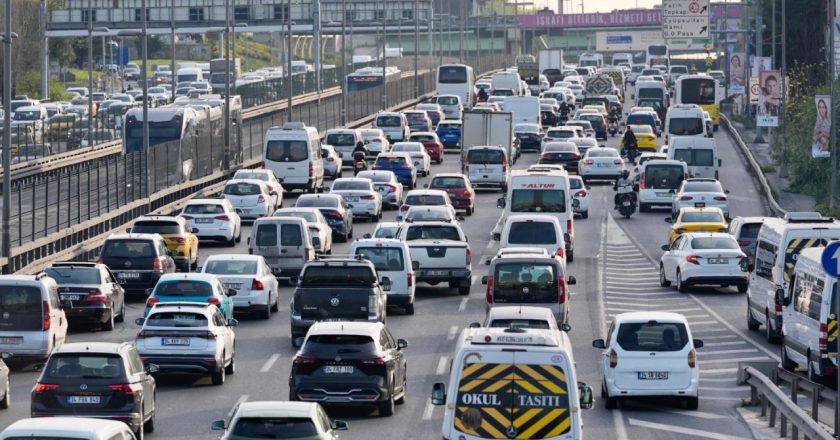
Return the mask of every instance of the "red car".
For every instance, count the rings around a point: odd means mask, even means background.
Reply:
[[[453,173],[441,173],[434,176],[427,188],[441,190],[447,192],[454,208],[465,210],[466,215],[471,215],[474,211],[476,194],[468,177],[463,174]]]
[[[410,135],[409,141],[422,143],[430,157],[437,164],[442,164],[444,157],[444,150],[443,145],[440,141],[437,134],[434,132],[415,132]]]

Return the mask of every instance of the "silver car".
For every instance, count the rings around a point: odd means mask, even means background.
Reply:
[[[723,212],[725,217],[729,219],[729,204],[727,195],[729,191],[723,189],[719,181],[713,179],[694,178],[684,180],[674,198],[672,206],[672,216],[676,217],[680,209],[688,207],[715,207],[720,208]]]
[[[353,213],[354,217],[364,216],[373,221],[380,219],[382,215],[382,197],[370,179],[354,177],[336,179],[331,188],[329,193],[340,195],[350,206]]]
[[[371,171],[365,171],[359,172],[356,177],[370,179],[373,183],[375,188],[380,194],[382,198],[382,204],[394,209],[398,208],[402,203],[404,191],[394,172],[386,170],[375,170]]]
[[[329,176],[334,179],[341,177],[342,173],[343,161],[342,157],[335,150],[333,146],[326,144],[321,144],[321,152],[324,165],[324,171],[325,177]]]

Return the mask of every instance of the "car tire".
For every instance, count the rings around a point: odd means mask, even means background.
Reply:
[[[438,164],[439,165],[443,163],[443,159],[442,157],[436,160],[436,164]]]
[[[737,289],[738,293],[746,293],[748,289],[748,283],[741,283],[737,285]]]
[[[148,420],[144,422],[142,429],[143,432],[148,433],[153,433],[155,430],[155,411],[153,410]]]
[[[699,407],[699,396],[696,396],[692,397],[687,397],[685,400],[685,406],[687,410],[696,411]]]
[[[242,238],[241,232],[242,233],[241,229],[241,225],[239,231],[239,232],[235,240],[236,243],[240,243]]]
[[[226,377],[226,368],[223,366],[218,369],[218,370],[211,373],[212,384],[218,386],[223,385],[225,381]]]
[[[765,324],[765,336],[768,342],[772,344],[778,344],[780,340],[779,335],[774,332],[770,323],[769,314],[766,313],[765,316],[766,319]]]
[[[474,210],[474,208],[472,207],[467,207],[465,211],[465,213],[467,216],[471,216],[473,214]]]
[[[407,394],[407,380],[405,377],[403,380],[402,389],[402,393],[399,399],[396,399],[395,402],[396,404],[401,405],[405,403],[406,402]]]
[[[199,257],[196,253],[195,259],[193,262],[189,263],[189,266],[190,270],[194,271],[198,268],[199,258]]]
[[[414,315],[415,313],[415,309],[414,304],[413,302],[406,305],[404,310],[406,315]]]
[[[606,396],[604,399],[605,405],[605,409],[609,410],[613,410],[618,408],[619,402],[617,397],[612,397],[607,393],[606,392]]]
[[[235,236],[231,236],[233,237],[231,239],[226,241],[226,243],[225,243],[227,247],[235,247],[236,245],[236,241],[237,241]]]
[[[574,261],[574,249],[572,249],[567,252],[567,262],[571,263],[572,262]]]
[[[677,271],[676,274],[676,286],[679,293],[687,293],[688,291],[688,287],[682,280],[681,275],[679,271]]]
[[[271,312],[273,313],[277,313],[279,310],[279,297],[277,297],[274,302],[270,307]]]
[[[115,318],[115,322],[122,323],[125,321],[125,300],[124,297],[121,305],[120,312]]]
[[[134,432],[136,440],[144,440],[144,430],[142,425],[141,425],[138,430]]]
[[[781,359],[780,363],[783,369],[790,372],[794,372],[799,365],[788,358],[787,354],[787,350],[784,341],[781,345],[780,354],[780,359]]]
[[[235,351],[234,354],[231,358],[231,360],[229,364],[225,367],[225,371],[226,375],[234,375],[236,371],[235,362]]]
[[[750,330],[754,331],[758,330],[761,324],[760,321],[758,321],[753,317],[752,312],[749,305],[749,298],[747,301],[747,328]]]
[[[395,402],[393,393],[395,392],[391,389],[388,397],[386,401],[378,403],[377,405],[380,417],[389,417],[393,416],[395,409]]]
[[[589,214],[588,210],[581,212],[581,218],[583,219],[587,219],[589,215]]]
[[[671,283],[672,282],[668,281],[665,275],[664,267],[661,263],[660,265],[659,272],[659,276],[660,286],[663,287],[670,287]]]
[[[265,310],[260,313],[260,318],[264,320],[269,320],[271,317],[272,313],[271,308],[272,308],[271,304],[267,304]]]
[[[0,409],[8,409],[10,406],[10,398],[11,400],[10,392],[11,394],[10,382],[8,378],[7,379],[5,385],[5,393],[4,397],[0,402]]]
[[[102,325],[103,329],[104,330],[108,331],[112,331],[115,327],[115,311],[112,304],[112,306],[109,312],[109,317],[107,321]]]

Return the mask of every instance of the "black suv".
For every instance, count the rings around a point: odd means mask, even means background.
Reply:
[[[121,284],[104,264],[85,262],[58,262],[45,269],[45,273],[56,281],[61,301],[70,306],[63,308],[69,322],[86,322],[96,324],[102,324],[105,330],[112,330],[117,322],[123,322],[125,315],[125,293]]]
[[[176,264],[173,258],[173,251],[169,250],[163,238],[157,234],[131,233],[133,234],[114,234],[108,237],[102,247],[97,263],[103,263],[108,267],[122,284],[125,291],[129,293],[145,293],[147,289],[154,288],[158,280],[163,274],[176,272]]]
[[[152,432],[154,428],[155,404],[155,379],[150,375],[158,370],[155,364],[147,364],[145,368],[137,351],[131,343],[92,343],[67,343],[52,353],[32,391],[31,404],[31,417],[69,416],[103,418],[125,422],[136,434],[138,439],[143,439],[143,432]]]
[[[405,340],[394,338],[383,323],[346,322],[321,322],[312,326],[301,349],[294,359],[289,379],[290,401],[315,401],[325,404],[351,404],[374,405],[378,408],[380,416],[393,416],[395,403],[404,404],[407,388],[406,359],[403,351],[408,345]]]

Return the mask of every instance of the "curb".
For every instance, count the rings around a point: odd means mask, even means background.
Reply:
[[[753,439],[759,440],[774,439],[778,439],[782,438],[780,434],[776,432],[774,428],[767,426],[767,421],[766,417],[761,417],[758,407],[737,407],[735,410],[738,419],[748,428]]]

